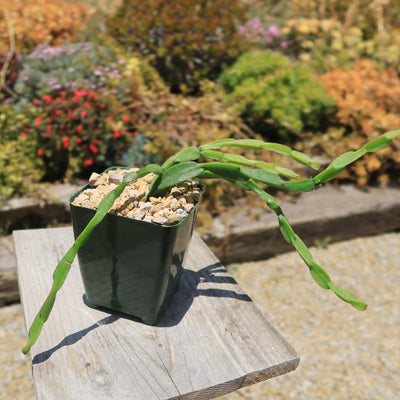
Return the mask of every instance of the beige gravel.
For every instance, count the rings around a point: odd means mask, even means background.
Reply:
[[[400,233],[392,233],[374,237],[359,239],[330,245],[326,248],[312,248],[315,259],[325,267],[336,282],[355,292],[370,305],[366,312],[358,312],[342,302],[331,293],[316,286],[310,278],[306,267],[295,253],[289,253],[272,258],[266,261],[230,265],[231,272],[272,323],[289,341],[301,357],[300,365],[294,372],[244,389],[224,397],[225,400],[240,400],[245,399],[268,400],[292,399],[317,400],[325,399],[336,400],[398,400],[400,391]],[[0,400],[31,400],[34,394],[30,370],[30,363],[20,352],[25,340],[25,331],[21,306],[17,304],[0,308]]]

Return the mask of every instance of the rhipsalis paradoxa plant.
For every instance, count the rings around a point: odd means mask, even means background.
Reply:
[[[55,301],[57,292],[62,286],[78,251],[105,216],[115,201],[129,183],[150,173],[155,174],[148,197],[162,195],[169,188],[186,180],[194,178],[211,179],[223,179],[255,193],[264,200],[267,206],[276,214],[281,232],[286,241],[293,245],[310,270],[311,275],[318,285],[325,289],[329,289],[343,300],[359,310],[365,310],[367,305],[350,292],[337,286],[331,279],[327,272],[314,260],[311,253],[299,236],[295,233],[277,201],[265,188],[271,187],[283,189],[293,192],[305,192],[317,189],[340,174],[346,167],[367,153],[379,151],[390,145],[393,139],[400,134],[400,129],[387,133],[369,142],[358,150],[344,153],[331,162],[327,168],[312,178],[295,180],[299,176],[291,170],[260,161],[250,159],[225,151],[231,147],[269,151],[290,157],[300,164],[307,165],[317,170],[321,167],[306,155],[281,144],[264,142],[252,139],[225,139],[214,141],[199,147],[190,147],[182,150],[168,159],[161,165],[151,164],[142,169],[125,175],[123,182],[109,193],[101,202],[94,216],[56,267],[53,276],[53,283],[50,293],[35,318],[29,331],[27,344],[22,350],[25,355],[38,338],[44,324],[48,318]]]

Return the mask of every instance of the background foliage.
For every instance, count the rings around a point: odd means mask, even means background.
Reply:
[[[288,144],[323,159],[332,159],[340,153],[356,148],[384,131],[399,128],[400,38],[398,0],[278,0],[157,1],[119,0],[52,1],[46,0],[4,0],[0,6],[0,129],[2,199],[30,191],[37,182],[57,179],[65,181],[79,179],[112,163],[142,166],[150,162],[161,162],[182,146],[199,145],[212,139],[234,137],[259,137]],[[399,145],[396,140],[391,147],[360,162],[336,179],[354,180],[358,184],[399,182]],[[207,210],[217,213],[243,194],[242,190],[214,182]],[[246,150],[247,158],[260,156]]]
[[[216,78],[226,64],[233,62],[246,46],[246,40],[237,34],[236,21],[244,22],[246,17],[246,8],[236,0],[215,0],[211,1],[183,0],[168,2],[161,0],[125,0],[108,22],[109,33],[124,45],[127,49],[140,52],[143,56],[148,56],[152,65],[157,69],[164,80],[176,91],[183,84],[196,89],[200,79],[207,77],[212,79]]]
[[[327,126],[327,120],[334,110],[335,101],[306,66],[293,63],[284,55],[268,50],[254,50],[242,55],[232,67],[226,69],[221,76],[221,81],[226,92],[225,101],[231,104],[252,127],[269,139],[283,141],[287,140],[288,133],[298,133],[307,130],[317,131]]]
[[[79,5],[67,4],[60,0],[2,0],[0,10],[0,54],[4,54],[9,48],[10,36],[14,36],[16,44],[16,50],[25,52],[31,50],[38,45],[45,43],[52,45],[59,45],[66,41],[73,41],[77,40],[77,36],[84,27],[87,16],[86,8]]]

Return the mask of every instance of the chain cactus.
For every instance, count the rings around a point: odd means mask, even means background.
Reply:
[[[291,158],[297,162],[319,170],[319,164],[311,160],[306,154],[298,152],[284,145],[249,139],[238,140],[232,139],[225,139],[214,141],[199,147],[190,147],[182,150],[168,159],[161,165],[151,164],[135,172],[128,173],[120,184],[103,199],[92,219],[56,267],[53,276],[53,283],[50,293],[35,318],[29,331],[27,345],[21,350],[24,354],[28,353],[31,347],[37,340],[54,304],[58,290],[62,287],[78,251],[96,227],[103,219],[115,201],[129,183],[150,173],[155,173],[148,197],[161,195],[169,188],[188,179],[196,178],[211,179],[224,179],[257,194],[277,216],[281,232],[286,241],[292,244],[309,269],[312,276],[318,285],[325,289],[330,289],[343,300],[359,310],[365,310],[368,306],[352,293],[337,286],[323,268],[315,262],[311,253],[299,236],[294,232],[287,218],[278,204],[277,200],[262,187],[259,183],[269,186],[283,189],[294,192],[305,192],[317,189],[340,174],[349,165],[367,153],[379,151],[390,145],[393,139],[400,134],[400,129],[387,133],[369,142],[358,150],[344,153],[331,162],[328,167],[313,178],[290,180],[298,176],[294,171],[256,160],[251,160],[239,155],[227,153],[222,150],[228,147],[236,147],[272,151]],[[199,159],[212,161],[200,162]]]

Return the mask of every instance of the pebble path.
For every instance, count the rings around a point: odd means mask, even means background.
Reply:
[[[242,389],[220,399],[229,400],[282,400],[286,399],[311,400],[329,399],[334,400],[397,400],[400,392],[400,380],[398,375],[400,361],[400,233],[391,233],[378,236],[356,239],[330,245],[325,248],[311,248],[314,257],[329,273],[336,283],[357,293],[369,306],[367,311],[359,312],[342,302],[332,293],[318,287],[310,278],[307,268],[294,251],[263,261],[229,265],[229,270],[270,321],[297,351],[301,359],[299,367],[292,373]],[[0,308],[0,400],[32,400],[34,395],[29,358],[25,358],[20,351],[25,342],[26,334],[20,303]]]

